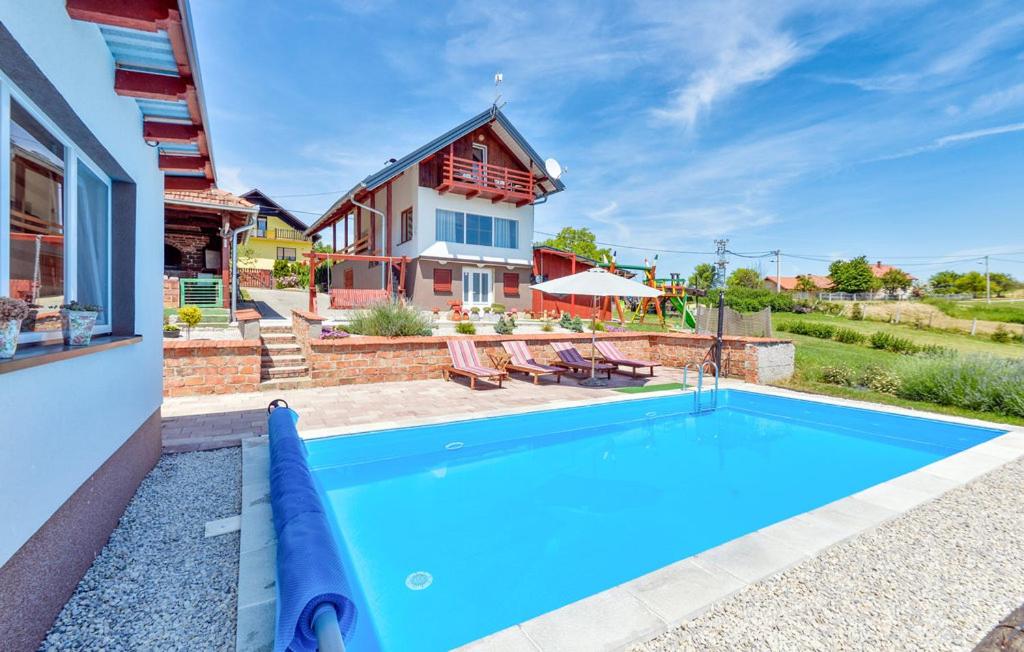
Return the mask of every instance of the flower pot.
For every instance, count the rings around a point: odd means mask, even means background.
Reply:
[[[0,323],[0,359],[9,359],[13,357],[17,348],[18,337],[21,326],[21,320],[9,320]]]
[[[90,311],[81,311],[61,310],[64,345],[69,346],[87,346],[90,342],[98,313]]]
[[[174,339],[180,337],[180,330],[169,331],[165,330],[163,333],[164,338]]]

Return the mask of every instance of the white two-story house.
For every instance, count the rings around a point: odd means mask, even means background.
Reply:
[[[543,160],[497,107],[492,107],[366,178],[331,206],[307,231],[308,235],[331,230],[336,252],[353,255],[408,257],[403,284],[399,265],[356,258],[337,263],[332,270],[332,289],[379,290],[388,287],[388,269],[392,275],[391,288],[402,286],[413,304],[424,309],[443,308],[460,301],[465,308],[499,303],[517,309],[529,309],[534,205],[565,186],[546,172]]]

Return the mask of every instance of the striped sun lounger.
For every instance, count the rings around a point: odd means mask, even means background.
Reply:
[[[502,386],[502,381],[506,378],[507,374],[491,367],[485,367],[481,363],[474,344],[471,340],[462,339],[458,340],[447,340],[448,349],[452,361],[452,365],[443,369],[442,374],[445,381],[449,381],[452,374],[464,376],[470,379],[470,389],[475,388],[475,383],[478,378],[496,380],[499,388]]]
[[[565,342],[554,342],[550,344],[560,359],[552,364],[565,367],[574,371],[590,372],[592,365],[591,361],[583,357],[580,353],[571,343]],[[611,379],[611,372],[617,368],[616,365],[599,362],[593,364],[594,373],[599,372],[606,373],[608,378]]]
[[[612,342],[604,341],[595,344],[598,353],[604,361],[612,364],[631,368],[633,377],[637,377],[637,368],[649,368],[651,377],[654,375],[654,367],[661,366],[660,363],[648,360],[639,360],[627,358]]]
[[[566,372],[566,368],[541,364],[535,361],[529,351],[525,341],[503,341],[502,346],[510,357],[510,362],[505,366],[506,370],[521,372],[532,376],[534,384],[539,384],[539,377],[545,375],[554,375],[560,384],[562,374]]]

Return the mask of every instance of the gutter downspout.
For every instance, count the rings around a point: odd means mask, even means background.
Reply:
[[[379,216],[381,225],[382,233],[381,241],[384,241],[385,225],[386,215],[381,211],[361,203],[354,198],[358,190],[352,192],[351,202],[356,206],[367,210]],[[388,284],[386,274],[390,274],[390,263],[387,265],[382,265],[381,277],[382,289],[387,289]],[[360,184],[360,189],[366,188],[365,184]]]
[[[246,225],[230,231],[231,242],[232,246],[232,260],[231,262],[232,270],[231,305],[229,318],[229,322],[235,322],[235,316],[237,309],[238,285],[238,267],[237,263],[238,253],[238,235],[254,228],[257,224],[256,217],[258,214],[258,209],[249,215]]]

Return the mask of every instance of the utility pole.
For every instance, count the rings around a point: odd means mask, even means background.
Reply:
[[[771,252],[775,255],[776,269],[776,292],[781,294],[781,259],[780,261],[781,253],[778,249]]]
[[[984,259],[985,263],[986,295],[986,303],[991,303],[990,273],[989,272],[989,256],[985,255]]]
[[[716,265],[717,269],[713,287],[721,287],[725,285],[727,261],[726,255],[729,239],[715,239],[717,259]]]

